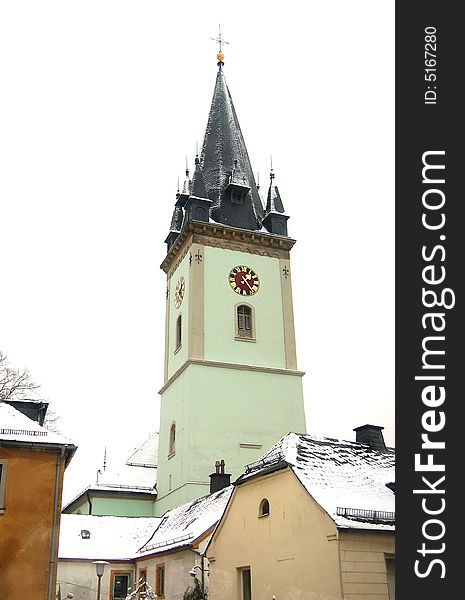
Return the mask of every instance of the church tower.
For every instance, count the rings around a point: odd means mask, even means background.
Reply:
[[[224,459],[227,472],[236,478],[247,464],[254,461],[288,432],[306,432],[301,373],[297,368],[291,283],[290,251],[296,241],[287,236],[287,217],[272,171],[265,207],[260,197],[236,113],[223,71],[223,55],[220,50],[216,82],[201,154],[195,158],[195,169],[191,177],[187,169],[184,185],[177,195],[169,233],[166,239],[167,254],[161,266],[167,277],[164,384],[161,390],[161,407],[156,514],[209,493],[209,477],[216,460]]]

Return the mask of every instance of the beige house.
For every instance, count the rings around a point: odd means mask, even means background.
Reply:
[[[207,548],[210,572],[210,600],[351,600],[394,600],[394,452],[385,447],[380,427],[365,426],[357,430],[358,443],[291,433],[284,437],[260,460],[248,466],[244,474],[236,481],[233,494]]]
[[[144,580],[158,596],[167,600],[181,600],[186,589],[193,586],[193,573],[208,589],[208,566],[203,559],[203,553],[213,531],[223,512],[233,488],[229,486],[223,489],[171,510],[161,517],[129,517],[63,514],[61,522],[58,575],[57,582],[63,599],[71,592],[75,600],[92,600],[96,598],[98,581],[94,561],[102,560],[107,562],[101,582],[101,599],[122,600]]]

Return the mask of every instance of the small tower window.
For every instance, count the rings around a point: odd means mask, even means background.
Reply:
[[[181,348],[182,338],[182,317],[183,316],[179,315],[176,322],[176,344],[175,351],[179,350]]]
[[[253,310],[251,306],[242,304],[236,307],[236,338],[243,339],[255,339],[254,328]]]
[[[169,441],[169,456],[173,455],[175,454],[176,436],[176,424],[174,423],[173,422],[170,428]]]
[[[235,204],[242,204],[243,202],[243,198],[244,196],[242,192],[235,189],[232,189],[230,199],[231,197],[231,202]]]
[[[262,517],[269,516],[270,512],[270,507],[268,499],[264,498],[260,503],[259,508],[259,517]]]

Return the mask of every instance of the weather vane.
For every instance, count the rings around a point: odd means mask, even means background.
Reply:
[[[220,68],[224,65],[224,54],[222,51],[222,44],[229,44],[229,42],[225,41],[222,37],[221,29],[221,25],[219,25],[219,32],[218,37],[213,38],[209,38],[212,40],[218,43],[219,43],[219,51],[217,55],[217,58],[219,62],[217,63]]]

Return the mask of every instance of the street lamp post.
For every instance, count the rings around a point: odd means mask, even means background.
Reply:
[[[204,566],[204,557],[205,556],[201,555],[201,565],[195,564],[189,573],[191,576],[195,577],[196,575],[195,569],[199,569],[201,572],[201,584],[202,594],[204,598],[205,596],[205,573],[210,571],[208,570],[210,569],[205,569]]]
[[[95,564],[96,570],[96,574],[98,578],[97,596],[97,600],[100,600],[101,586],[101,579],[104,573],[105,567],[105,565],[109,564],[107,561],[99,560],[95,561],[93,561],[93,564]]]

